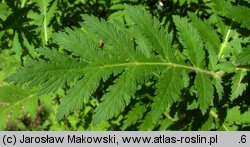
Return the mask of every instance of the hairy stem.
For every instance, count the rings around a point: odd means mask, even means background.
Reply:
[[[179,64],[168,62],[129,62],[127,63],[110,64],[106,65],[100,66],[100,68],[119,67],[124,66],[146,66],[144,65],[149,66],[164,66],[171,67],[182,68],[192,70],[196,72],[198,72],[206,74],[212,76],[214,78],[220,78],[218,74],[212,71],[210,71],[196,67],[185,65]]]

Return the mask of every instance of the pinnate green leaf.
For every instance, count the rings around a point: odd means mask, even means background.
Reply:
[[[209,107],[212,103],[214,95],[214,91],[213,84],[209,76],[198,73],[195,78],[195,85],[197,89],[198,100],[199,106],[201,110],[201,111],[204,115],[207,111]]]

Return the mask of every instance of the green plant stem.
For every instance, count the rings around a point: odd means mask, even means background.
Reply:
[[[187,69],[194,71],[194,72],[206,74],[212,77],[217,79],[222,77],[224,75],[219,72],[208,71],[208,70],[196,67],[185,65],[179,64],[168,62],[129,62],[125,63],[121,63],[107,64],[95,66],[84,67],[84,69],[82,68],[69,69],[65,69],[65,73],[67,70],[76,71],[80,71],[87,70],[85,71],[92,70],[103,69],[108,68],[119,67],[123,67],[140,66],[158,66],[173,67]],[[55,69],[58,70],[64,70],[62,69]],[[154,72],[153,74],[155,74]],[[158,76],[157,74],[156,76]]]
[[[212,110],[210,110],[210,114],[214,119],[219,120],[218,114]],[[230,131],[223,123],[222,127],[223,127],[225,131]]]
[[[44,43],[43,41],[43,46],[47,45],[48,40],[47,27],[47,13],[46,2],[47,1],[43,0],[43,6],[42,4],[43,8],[42,6],[43,11],[42,9],[43,15],[42,13],[43,17],[43,33],[44,33],[43,35],[44,39],[43,37]]]
[[[130,63],[126,63],[112,64],[104,65],[98,68],[103,68],[116,67],[133,66],[161,66],[174,67],[187,69],[206,74],[211,76],[215,78],[220,78],[218,74],[214,72],[199,68],[200,67],[194,67],[186,65],[179,64],[168,62],[128,62]],[[95,68],[97,67],[92,67]]]
[[[220,59],[222,56],[222,52],[223,54],[224,50],[228,43],[230,34],[231,33],[231,29],[233,22],[232,20],[228,31],[227,32],[222,44],[221,45],[220,49],[219,50],[218,58]]]
[[[232,19],[230,24],[229,29],[226,34],[225,38],[222,44],[221,45],[220,49],[219,50],[218,58],[219,60],[222,56],[222,54],[224,50],[228,43],[230,34],[231,32],[231,30],[233,23],[234,20]],[[240,0],[238,0],[237,2],[237,6],[240,2]]]
[[[22,0],[21,7],[22,8],[24,8],[26,1],[27,0]]]
[[[236,70],[241,70],[250,71],[250,67],[237,67]]]
[[[177,121],[178,120],[172,117],[167,113],[165,111],[164,116],[173,122]]]

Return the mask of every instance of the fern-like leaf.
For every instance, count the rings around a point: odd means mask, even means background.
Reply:
[[[250,110],[249,110],[245,112],[241,112],[240,108],[237,106],[238,107],[234,107],[228,110],[226,119],[225,121],[231,124],[237,123],[240,124],[250,124]]]
[[[137,90],[138,90],[136,85],[139,83],[142,83],[144,79],[146,79],[149,74],[150,69],[138,67],[131,67],[133,68],[126,69],[122,75],[115,81],[115,85],[109,87],[108,91],[103,97],[103,102],[98,106],[96,110],[96,114],[94,117],[94,123],[98,123],[102,120],[107,120],[113,117],[117,117],[120,112],[124,110],[125,106],[129,104],[131,99],[134,95]]]
[[[130,19],[136,24],[135,27],[137,29],[142,33],[145,38],[144,42],[145,41],[146,41],[152,46],[153,50],[157,51],[160,55],[162,55],[164,59],[166,59],[171,62],[173,62],[175,61],[174,56],[174,51],[171,47],[172,39],[171,35],[167,33],[164,27],[162,27],[159,21],[156,17],[153,17],[146,11],[145,10],[130,6],[126,5],[125,6],[125,7],[128,13]]]
[[[67,95],[63,100],[63,102],[59,107],[57,113],[57,119],[59,120],[66,116],[71,112],[78,110],[82,107],[84,100],[84,99],[88,100],[93,92],[98,88],[99,84],[99,82],[103,76],[104,75],[103,72],[99,71],[100,72],[93,70],[92,71],[88,71],[88,73],[84,75],[84,77],[76,83],[72,89],[71,88]]]
[[[142,118],[144,113],[145,113],[146,109],[147,108],[143,105],[139,103],[137,103],[128,113],[125,118],[126,118],[124,122],[124,126],[123,124],[122,130],[124,130],[128,128],[130,126],[136,124],[136,122]]]
[[[98,47],[98,42],[94,43],[89,43],[86,39],[86,35],[88,35],[81,30],[74,31],[69,29],[66,29],[65,32],[59,32],[52,35],[53,40],[58,44],[62,46],[65,49],[71,52],[72,52],[73,55],[78,56],[85,62],[94,61],[92,60],[97,61],[97,60],[101,61],[102,57],[100,56],[99,55],[97,51]]]
[[[237,71],[235,75],[232,78],[231,95],[230,99],[232,99],[232,100],[236,98],[241,95],[242,95],[242,93],[246,90],[247,84],[248,83],[242,83],[242,81],[247,74],[246,70],[240,70],[242,71]]]
[[[244,49],[242,53],[240,53],[237,57],[237,63],[241,64],[242,65],[250,65],[250,46],[248,46],[248,47]]]
[[[183,46],[188,54],[188,57],[191,63],[196,66],[201,68],[205,66],[204,60],[205,56],[205,53],[203,49],[203,43],[199,35],[197,30],[194,28],[192,24],[188,23],[188,20],[184,18],[180,18],[179,16],[173,16],[174,22],[178,30],[178,33],[180,41]]]
[[[156,84],[157,88],[156,95],[158,95],[154,98],[154,102],[152,105],[152,110],[148,113],[141,126],[140,125],[140,130],[151,130],[154,128],[158,121],[162,116],[162,115],[166,110],[166,109],[170,107],[173,103],[174,102],[178,101],[179,98],[181,94],[181,90],[182,90],[184,84],[183,83],[181,73],[182,73],[181,70],[174,68],[172,68],[165,71],[162,77],[159,78],[159,81],[157,85]]]
[[[85,71],[81,68],[85,66],[85,62],[78,62],[74,59],[70,59],[65,55],[56,51],[57,50],[51,50],[47,48],[42,48],[38,50],[40,54],[46,57],[49,61],[46,61],[42,59],[38,60],[32,60],[26,63],[26,66],[22,69],[20,69],[5,80],[6,81],[10,81],[17,84],[23,84],[28,83],[29,87],[38,86],[42,86],[42,87],[39,93],[44,94],[57,91],[59,88],[63,88],[65,84],[70,82],[81,77]]]
[[[205,42],[209,43],[213,45],[213,47],[209,49],[215,50],[218,54],[219,51],[215,49],[219,49],[220,47],[221,42],[218,35],[214,29],[212,27],[207,21],[203,21],[196,16],[196,15],[192,13],[188,13],[189,18],[191,19],[192,23],[198,31],[200,36],[201,36],[204,41]]]
[[[106,45],[111,47],[112,49],[108,50],[111,52],[111,51],[118,56],[122,57],[127,60],[127,59],[136,61],[136,56],[137,54],[134,49],[133,44],[133,43],[129,37],[123,31],[119,29],[111,23],[103,21],[104,20],[100,21],[98,18],[89,16],[84,14],[85,26],[90,29],[90,31],[96,34],[99,40],[103,40]]]
[[[136,39],[137,49],[144,55],[148,58],[152,57],[152,52],[153,48],[149,42],[147,41],[146,37],[143,36],[138,30],[134,28],[135,29],[131,29],[131,31],[133,31],[134,36]]]
[[[195,78],[195,84],[197,88],[198,100],[199,106],[201,110],[201,111],[204,115],[207,111],[207,110],[212,103],[214,95],[214,91],[213,84],[210,78],[206,75],[205,75],[198,73]]]
[[[249,29],[250,29],[250,20],[247,14],[249,14],[250,13],[250,9],[248,7],[242,6],[234,6],[229,2],[231,1],[219,0],[213,0],[214,4],[215,3],[214,7],[216,10],[218,12],[223,16],[230,18],[234,21],[238,22],[241,26],[246,28]]]
[[[6,81],[21,85],[25,84],[31,87],[36,86],[41,87],[39,94],[54,92],[60,88],[69,87],[58,110],[57,117],[59,120],[74,110],[78,110],[83,106],[84,99],[89,100],[98,87],[101,80],[105,82],[113,75],[114,79],[114,83],[107,88],[96,108],[93,123],[99,123],[117,117],[121,114],[134,98],[138,90],[138,85],[142,85],[153,78],[156,82],[155,86],[156,90],[154,99],[152,98],[153,104],[149,103],[147,107],[150,111],[146,115],[141,113],[140,117],[145,116],[140,127],[141,130],[151,130],[158,124],[157,122],[162,119],[162,115],[174,102],[178,102],[184,87],[188,87],[189,84],[183,82],[182,77],[189,77],[189,73],[196,72],[195,83],[197,90],[198,102],[201,110],[204,114],[213,100],[213,83],[210,78],[218,76],[214,72],[206,69],[204,45],[198,31],[195,28],[187,19],[175,16],[174,21],[177,27],[180,41],[187,53],[190,64],[186,64],[186,59],[184,60],[178,56],[172,46],[172,36],[167,32],[167,28],[163,27],[156,18],[151,16],[149,12],[135,7],[125,5],[126,12],[131,20],[134,24],[125,26],[124,24],[120,25],[116,22],[101,20],[93,16],[83,15],[84,21],[79,29],[67,29],[63,32],[55,33],[52,37],[52,41],[58,44],[61,50],[44,48],[36,49],[40,55],[39,58],[26,62],[24,66],[11,75]],[[134,124],[132,120],[127,122],[127,126]],[[98,46],[98,41],[102,41],[105,45]],[[136,30],[134,34],[130,31]]]
[[[22,53],[22,47],[19,41],[19,34],[16,32],[14,35],[13,39],[13,43],[12,48],[13,48],[15,52],[18,57],[21,57]]]
[[[214,79],[214,82],[213,80],[215,88],[218,95],[218,97],[221,101],[224,93],[224,88],[222,84],[222,80],[220,79]]]
[[[249,29],[250,29],[250,20],[247,14],[250,14],[250,8],[243,6],[232,6],[232,7],[228,9],[224,12],[226,17],[232,18],[235,21],[239,23],[240,23],[241,26],[246,28]]]

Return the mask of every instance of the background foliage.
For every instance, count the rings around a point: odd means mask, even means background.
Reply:
[[[248,0],[164,0],[160,1],[154,0],[78,0],[1,0],[0,7],[0,36],[1,40],[0,49],[0,129],[9,130],[140,130],[250,130],[250,103],[249,72],[250,56],[249,39],[250,21],[248,17],[250,13]],[[144,19],[140,20],[148,23],[144,26],[150,28],[155,25],[155,29],[137,28],[132,30],[130,35],[137,39],[145,55],[150,56],[146,49],[152,48],[151,44],[147,44],[147,34],[160,32],[157,25],[158,20],[161,27],[165,27],[165,31],[172,36],[171,46],[177,51],[172,58],[177,58],[195,66],[207,69],[217,74],[220,78],[212,81],[208,78],[200,76],[195,77],[194,72],[180,71],[188,73],[182,79],[184,90],[173,89],[171,95],[159,92],[156,87],[167,88],[166,84],[157,83],[157,78],[151,78],[142,84],[132,86],[138,89],[129,105],[120,113],[104,121],[97,121],[100,123],[92,123],[97,109],[97,113],[115,106],[101,103],[101,99],[107,92],[108,87],[113,85],[118,75],[114,75],[104,81],[96,79],[97,83],[91,86],[97,86],[97,90],[92,94],[88,100],[84,100],[78,107],[78,111],[66,110],[67,106],[61,104],[63,99],[75,97],[73,95],[67,96],[75,80],[69,80],[67,86],[62,86],[58,89],[54,88],[56,84],[61,84],[63,73],[58,74],[59,81],[47,82],[47,89],[40,90],[39,83],[31,83],[31,89],[24,85],[10,83],[16,79],[3,81],[20,67],[31,66],[35,67],[38,62],[31,63],[31,59],[55,59],[54,63],[59,63],[58,68],[72,67],[77,65],[66,64],[74,61],[62,56],[55,50],[50,50],[44,47],[55,48],[65,55],[74,57],[71,51],[64,50],[71,41],[64,32],[75,35],[71,29],[76,30],[85,26],[84,21],[90,22],[98,22],[82,14],[90,14],[109,21],[122,30],[123,24],[131,27],[134,23],[141,24],[139,19],[133,18],[125,7],[124,3],[148,10],[155,17],[155,21]],[[154,107],[149,106],[154,100],[155,94],[165,97],[182,97],[169,106],[154,124],[149,126],[152,116],[149,115]],[[166,83],[176,76],[172,70],[173,74],[160,77]],[[214,97],[213,105],[207,105],[209,99],[204,97]],[[64,118],[59,114],[64,111],[71,112]],[[17,78],[16,83],[25,83],[24,78]],[[192,52],[186,50],[193,46],[197,49]],[[204,51],[198,50],[203,46],[210,49]],[[51,75],[45,78],[49,81],[55,75]],[[104,49],[108,46],[104,37]],[[32,70],[23,75],[32,75]],[[84,41],[74,37],[73,41]],[[204,79],[208,84],[200,85]],[[197,97],[205,98],[201,103]],[[215,93],[206,92],[207,88],[210,92],[215,89]],[[214,52],[210,48],[219,49]],[[64,60],[56,60],[57,56]],[[158,37],[155,41],[159,40],[165,42]],[[64,119],[57,120],[58,116]],[[45,95],[38,95],[42,93],[48,93]],[[196,44],[188,44],[193,41]],[[154,106],[158,107],[162,101],[159,101],[159,105]],[[117,45],[123,43],[118,41]],[[206,59],[202,61],[203,55]],[[107,114],[98,114],[102,116]],[[201,106],[202,102],[206,103]],[[156,73],[156,77],[160,75]]]

